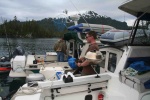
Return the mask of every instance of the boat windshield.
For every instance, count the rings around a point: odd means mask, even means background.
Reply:
[[[131,33],[131,39],[130,37],[131,43],[130,41],[131,44],[129,45],[132,45],[137,46],[135,45],[142,46],[150,46],[150,21],[142,20],[138,20],[134,22],[136,23],[135,26],[132,28],[134,28],[132,32],[131,31],[132,35]]]

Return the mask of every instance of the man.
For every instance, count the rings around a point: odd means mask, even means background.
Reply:
[[[65,42],[62,37],[54,46],[54,50],[57,54],[57,61],[60,62],[64,62],[64,56],[66,53],[66,52],[67,47]]]
[[[77,64],[78,67],[83,67],[83,69],[81,75],[91,75],[96,73],[92,67],[91,66],[92,63],[88,60],[83,57],[81,57],[80,59],[79,57],[79,62]],[[86,34],[86,39],[89,44],[90,44],[88,49],[87,49],[86,53],[89,51],[94,51],[94,50],[98,51],[99,49],[99,48],[96,42],[97,34],[93,31],[91,31]]]

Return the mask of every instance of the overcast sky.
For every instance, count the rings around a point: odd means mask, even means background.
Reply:
[[[93,11],[99,14],[100,15],[104,15],[123,22],[124,21],[125,21],[129,24],[127,25],[133,25],[133,23],[135,19],[136,18],[118,9],[118,6],[122,4],[128,0],[0,0],[0,17],[1,15],[0,23],[2,23],[4,19],[11,20],[15,17],[13,16],[17,16],[17,19],[21,21],[32,20],[32,19],[36,20],[40,20],[45,18],[54,17],[62,17],[66,16],[63,12],[65,9],[68,10],[68,15],[83,13],[87,11]]]

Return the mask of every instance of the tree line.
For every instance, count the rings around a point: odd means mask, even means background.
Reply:
[[[65,22],[65,18],[47,18],[37,21],[33,20],[29,20],[24,22],[19,21],[17,18],[17,16],[14,16],[14,19],[9,21],[5,20],[3,24],[0,25],[0,37],[5,37],[6,35],[11,38],[46,38],[59,37],[63,36],[63,34],[67,32],[67,27],[69,27],[69,26],[74,24],[72,23],[67,23]],[[109,18],[111,17],[103,16],[99,15],[93,11],[89,11],[86,13],[82,14],[78,22],[81,23],[85,23],[85,19],[88,23],[93,24],[100,24],[109,25],[114,27],[118,29],[124,29],[124,30],[128,29],[128,27],[126,22],[122,22]]]

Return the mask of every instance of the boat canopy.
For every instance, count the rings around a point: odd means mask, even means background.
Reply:
[[[81,23],[77,25],[75,25],[68,27],[68,30],[73,31],[82,32],[86,32],[92,30],[98,33],[106,33],[104,32],[108,31],[112,29],[116,29],[113,27],[108,25],[96,24],[95,24]]]
[[[77,36],[77,32],[70,31],[70,32],[64,34],[64,40],[68,41],[72,39],[76,41],[74,42],[80,43],[78,44],[83,44],[83,41],[79,39],[78,34]]]
[[[130,2],[125,2],[123,5],[119,6],[119,10],[120,9],[134,16],[138,17],[142,15],[143,14],[145,15],[143,16],[139,19],[145,20],[149,20],[150,22],[150,9],[149,11],[150,8],[149,3],[150,5],[150,0],[142,0],[142,3],[141,0],[131,0],[133,1],[129,0],[128,1]]]

